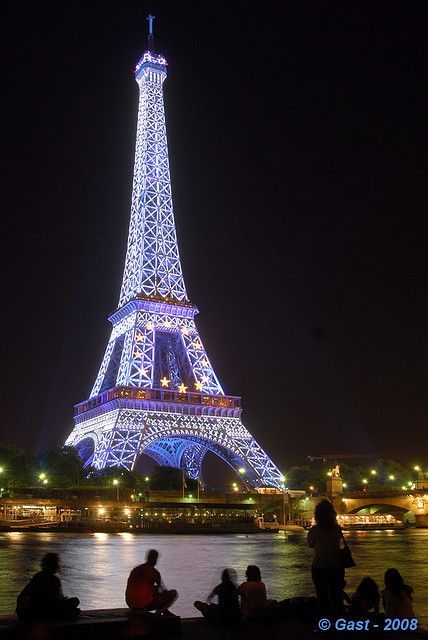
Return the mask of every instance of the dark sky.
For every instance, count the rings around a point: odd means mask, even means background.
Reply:
[[[1,441],[40,451],[62,443],[71,429],[73,405],[88,397],[111,329],[106,317],[117,305],[127,241],[138,94],[132,71],[146,44],[146,13],[156,14],[156,46],[170,60],[165,94],[175,212],[185,279],[191,299],[201,310],[196,322],[225,391],[243,397],[244,423],[281,468],[303,460],[309,454],[354,452],[389,453],[408,461],[420,461],[427,452],[427,224],[427,47],[428,7],[427,2],[337,1],[264,2],[54,1],[11,3],[3,16],[2,138],[6,137],[2,210],[2,242]]]

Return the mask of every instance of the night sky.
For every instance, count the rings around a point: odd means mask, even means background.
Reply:
[[[111,330],[107,317],[117,306],[128,231],[138,95],[132,69],[146,47],[146,14],[155,13],[155,48],[167,56],[170,71],[164,86],[175,216],[185,279],[190,298],[201,309],[196,321],[211,360],[227,393],[243,396],[244,423],[281,468],[304,461],[307,455],[346,453],[388,454],[408,462],[422,461],[427,451],[427,193],[427,2],[385,1],[214,2],[56,1],[10,4],[3,12],[2,139],[6,138],[3,166],[2,241],[1,441],[33,450],[44,450],[61,444],[72,429],[73,405],[88,397]]]

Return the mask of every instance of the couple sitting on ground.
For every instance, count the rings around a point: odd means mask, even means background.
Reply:
[[[385,588],[379,592],[378,586],[374,580],[370,577],[363,578],[356,591],[350,599],[348,612],[353,616],[364,616],[372,612],[378,614],[381,599],[385,613],[388,618],[407,618],[411,619],[415,617],[412,600],[413,589],[405,583],[403,578],[397,569],[391,568],[386,571],[384,576]]]
[[[266,599],[266,587],[262,581],[259,567],[255,565],[248,565],[245,575],[247,579],[237,588],[236,583],[236,572],[232,569],[224,569],[221,576],[221,583],[214,588],[207,599],[207,603],[196,601],[194,605],[206,619],[217,621],[234,622],[241,620],[264,618],[269,611],[271,603]],[[216,595],[218,599],[218,604],[210,602]],[[238,596],[241,600],[241,606],[239,606]]]

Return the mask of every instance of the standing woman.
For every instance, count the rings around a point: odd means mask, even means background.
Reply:
[[[323,499],[315,508],[315,518],[316,524],[309,530],[307,540],[308,546],[314,549],[314,554],[311,571],[317,596],[318,616],[336,616],[343,612],[343,589],[345,585],[344,574],[344,569],[342,565],[341,550],[342,531],[336,520],[336,513],[331,502]]]

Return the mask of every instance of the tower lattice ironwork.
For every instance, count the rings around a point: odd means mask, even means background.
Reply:
[[[154,53],[152,44],[136,65],[135,78],[139,86],[139,105],[130,225],[125,266],[118,308],[110,317],[113,329],[89,399],[75,406],[75,427],[65,443],[77,447],[85,462],[97,468],[120,467],[131,470],[140,454],[144,452],[160,464],[180,468],[191,478],[201,477],[202,461],[207,451],[212,451],[244,476],[249,485],[283,488],[283,479],[278,469],[242,424],[240,398],[226,395],[213,369],[195,324],[194,317],[198,310],[188,299],[181,267],[174,221],[163,96],[163,83],[167,75],[167,63],[164,57]],[[150,20],[149,45],[154,41]]]

